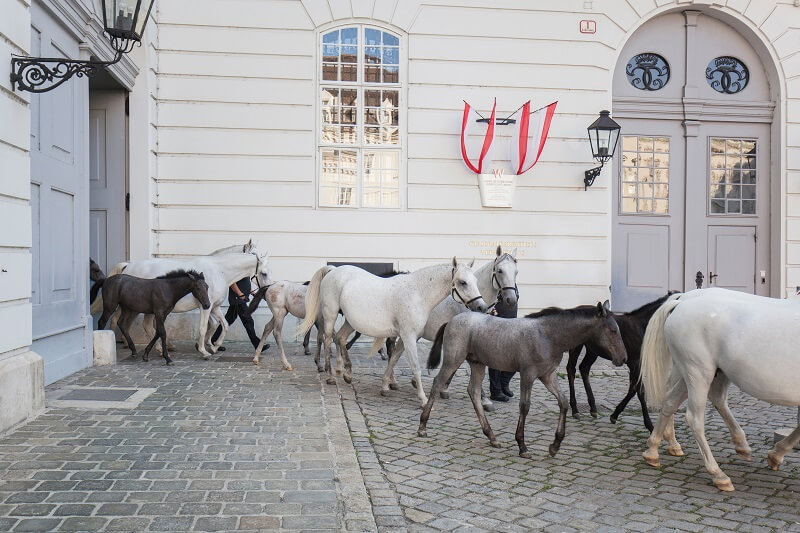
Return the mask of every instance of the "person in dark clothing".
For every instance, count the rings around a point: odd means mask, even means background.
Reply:
[[[226,322],[230,325],[239,317],[243,325],[254,348],[258,346],[260,338],[256,333],[254,327],[254,321],[248,311],[247,302],[250,296],[251,286],[250,278],[243,278],[230,286],[228,298],[229,304],[229,308],[225,316]],[[212,344],[220,337],[222,331],[222,327],[220,324],[211,339]],[[263,350],[269,349],[269,344],[265,344]],[[225,347],[220,346],[219,351],[225,351]]]
[[[510,381],[517,372],[507,372],[489,368],[490,395],[490,399],[494,401],[508,402],[510,397],[515,396],[509,387]],[[509,305],[499,298],[493,312],[494,315],[504,318],[516,318],[518,311],[518,304]]]

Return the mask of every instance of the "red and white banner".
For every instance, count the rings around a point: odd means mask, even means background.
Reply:
[[[535,165],[541,154],[548,136],[549,128],[558,102],[554,102],[531,113],[530,108],[530,100],[524,104],[521,116],[513,130],[510,154],[511,165],[516,175],[520,175],[529,170]],[[494,121],[494,113],[492,123]]]
[[[461,128],[461,150],[462,158],[469,169],[476,174],[482,174],[483,168],[483,164],[490,152],[494,137],[496,110],[496,98],[494,102],[491,115],[482,145],[480,154],[477,161],[477,165],[472,163],[467,153],[466,140],[477,118],[477,114],[470,104],[464,101],[464,109]]]

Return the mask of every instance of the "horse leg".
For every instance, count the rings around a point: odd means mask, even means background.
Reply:
[[[477,363],[470,363],[471,372],[468,387],[468,392],[483,432],[490,441],[490,445],[497,448],[501,447],[494,434],[490,426],[487,418],[485,414],[481,400],[481,387],[486,368],[485,365]]]
[[[228,321],[222,313],[219,306],[210,308],[209,316],[213,316],[222,328],[221,334],[215,343],[210,348],[211,353],[216,353],[218,349],[222,344],[227,334],[229,327]],[[211,330],[208,331],[210,334]]]
[[[390,390],[398,390],[399,386],[395,379],[393,369],[405,349],[402,339],[398,339],[396,345],[387,365],[387,368],[382,378],[381,395],[388,396]]]
[[[426,428],[430,414],[437,395],[441,395],[442,392],[454,375],[462,361],[456,359],[458,358],[449,358],[447,353],[445,353],[443,362],[441,367],[434,379],[429,397],[420,417],[420,424],[417,434],[421,437],[427,437]]]
[[[347,337],[355,330],[346,319],[345,322],[336,334],[335,338],[337,346],[339,358],[339,366],[340,370],[344,360],[344,367],[343,378],[346,383],[350,384],[352,381],[352,367],[347,348]]]
[[[346,343],[346,347],[348,350],[351,349],[352,345],[361,337],[361,333],[357,331],[356,331],[354,336],[353,337],[350,341]]]
[[[649,410],[646,401],[646,396],[643,385],[640,383],[638,383],[636,388],[636,393],[641,405],[642,412],[644,425],[648,430],[652,431],[653,425],[649,414]],[[677,441],[674,442],[677,444]],[[674,430],[673,435],[674,437]]]
[[[520,389],[519,412],[519,418],[516,430],[515,437],[519,447],[519,456],[525,458],[532,458],[525,443],[524,431],[526,418],[529,411],[531,391],[534,378],[527,372],[520,374]]]
[[[554,441],[549,448],[549,452],[551,456],[555,456],[559,449],[562,441],[565,435],[566,422],[567,404],[566,397],[560,389],[555,371],[547,375],[538,377],[545,386],[557,399],[559,410],[559,420]]]
[[[669,441],[668,452],[672,455],[684,454],[674,437],[674,414],[687,397],[687,390],[685,382],[674,366],[670,375],[666,395],[654,428],[647,440],[647,450],[643,453],[643,457],[650,466],[660,467],[658,449],[662,440],[666,437]]]
[[[311,352],[309,348],[310,342],[311,331],[309,328],[309,330],[306,334],[303,341],[304,354],[310,356]]]
[[[704,459],[705,466],[712,478],[713,484],[722,491],[733,491],[734,487],[730,479],[721,469],[713,456],[704,433],[705,408],[713,378],[713,369],[710,376],[706,374],[706,369],[694,368],[689,368],[687,375],[688,380],[687,387],[689,391],[686,416],[687,423],[691,428]]]
[[[206,349],[205,343],[206,341],[206,334],[208,330],[210,310],[200,309],[199,329],[198,338],[196,345],[197,350],[202,354],[204,359],[208,360],[211,356]],[[218,309],[217,305],[214,309]]]
[[[162,316],[156,316],[156,324],[157,334],[161,337],[162,347],[162,354],[166,362],[165,364],[169,365],[173,362],[168,353],[167,333],[166,332],[165,323],[166,315]]]
[[[427,398],[423,389],[421,378],[421,374],[417,351],[417,339],[414,333],[403,338],[403,343],[405,347],[406,358],[412,371],[413,379],[417,384],[416,389],[421,408],[425,406],[427,402]]]
[[[598,357],[595,353],[590,353],[587,349],[587,352],[579,366],[579,368],[586,393],[591,415],[593,418],[597,418],[598,413],[594,397],[589,378],[590,369]]]
[[[260,361],[260,355],[262,351],[267,339],[269,335],[273,330],[275,322],[275,317],[273,313],[273,316],[268,323],[264,327],[260,341],[255,350],[253,361],[253,365],[258,365]]]
[[[612,413],[609,420],[613,423],[617,422],[619,416],[632,398],[633,396],[637,394],[637,385],[631,377],[629,380],[629,387],[625,397],[622,400],[616,407]]]
[[[784,459],[785,454],[794,448],[800,440],[800,426],[797,426],[788,436],[777,443],[774,446],[768,453],[767,458],[769,466],[774,470],[778,470]]]
[[[121,332],[129,346],[131,350],[131,357],[136,359],[137,355],[135,346],[128,332],[128,327],[129,323],[136,315],[128,311],[124,310],[120,312],[120,318],[117,324]],[[146,361],[148,359],[142,359]]]
[[[569,387],[570,395],[569,401],[572,412],[572,416],[577,419],[579,419],[579,410],[577,404],[575,389],[575,384],[574,386],[576,371],[577,361],[583,346],[581,345],[569,351],[569,355],[568,362],[566,367]]]
[[[336,385],[336,379],[332,373],[331,362],[331,345],[334,336],[335,316],[334,316],[333,320],[324,320],[323,349],[325,352],[325,365],[324,369],[328,376],[325,383]]]
[[[278,347],[283,366],[286,371],[292,371],[293,369],[292,365],[287,360],[282,342],[282,329],[286,314],[286,310],[279,310],[273,317],[274,324],[273,335]],[[263,346],[263,338],[259,346],[259,347]]]
[[[323,331],[318,322],[317,324],[317,328],[316,351],[316,355],[314,361],[317,367],[318,372],[323,373],[324,369],[320,361],[321,357],[321,349],[323,342]]]
[[[751,449],[747,441],[746,435],[742,428],[734,417],[728,405],[727,393],[729,384],[728,378],[720,371],[712,382],[709,394],[709,398],[725,422],[730,432],[737,454],[742,458],[746,460],[751,460]]]
[[[146,339],[147,338],[151,338],[156,335],[156,331],[154,323],[155,316],[151,314],[144,314],[142,324]],[[118,324],[123,323],[124,319],[121,314]],[[155,349],[160,352],[160,348],[156,344]]]

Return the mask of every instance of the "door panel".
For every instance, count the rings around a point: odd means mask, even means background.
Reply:
[[[49,383],[91,364],[91,347],[88,340],[87,320],[88,302],[88,181],[86,177],[86,121],[88,110],[88,94],[86,78],[74,78],[56,90],[38,95],[31,100],[32,139],[31,160],[33,247],[32,281],[33,349],[43,357],[45,366],[45,382]],[[38,1],[31,4],[32,23],[35,28],[32,32],[43,56],[79,58],[79,44]]]
[[[709,287],[719,287],[754,294],[756,290],[756,227],[714,226],[708,226],[708,256],[709,268],[707,281]]]
[[[127,237],[125,204],[126,184],[126,154],[127,138],[125,110],[126,92],[120,91],[90,91],[89,135],[90,233],[90,255],[106,273],[116,264],[127,259]]]

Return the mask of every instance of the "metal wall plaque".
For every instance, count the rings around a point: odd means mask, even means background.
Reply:
[[[658,54],[648,52],[639,54],[631,58],[626,65],[626,75],[629,82],[632,86],[640,90],[655,91],[661,89],[668,83],[670,76],[670,67],[666,60]]]
[[[734,57],[728,56],[722,56],[714,59],[710,62],[706,70],[706,79],[711,88],[720,93],[725,94],[735,94],[743,90],[747,85],[749,81],[749,70],[741,61]]]

